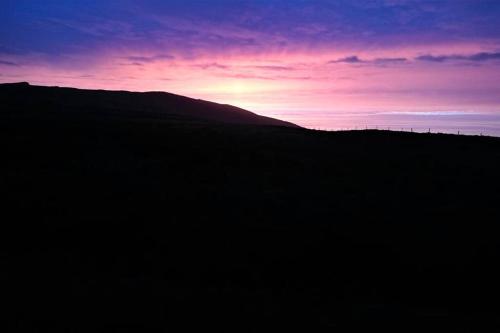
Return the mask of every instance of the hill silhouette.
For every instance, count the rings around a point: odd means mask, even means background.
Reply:
[[[0,239],[2,266],[2,297],[9,310],[3,313],[13,331],[87,332],[132,331],[143,332],[209,330],[224,332],[328,331],[347,332],[378,330],[398,332],[465,332],[500,330],[500,286],[498,232],[500,188],[500,138],[374,131],[319,132],[291,126],[266,126],[244,123],[244,119],[259,119],[242,111],[235,124],[208,118],[201,105],[209,105],[219,112],[218,105],[159,93],[141,94],[10,85],[1,85],[0,138],[2,145],[1,182],[4,195]],[[170,98],[200,105],[198,113],[183,114],[163,113]]]
[[[139,120],[146,119],[210,122],[238,124],[268,125],[292,127],[298,127],[297,125],[287,122],[259,115],[234,106],[204,101],[164,92],[143,92],[89,90],[70,88],[35,86],[25,82],[10,84],[0,84],[0,91],[5,102],[22,107],[23,112],[34,112],[29,115],[34,116],[48,109],[52,115],[78,117],[97,117],[101,118],[108,117]],[[44,117],[49,116],[45,112]],[[5,96],[9,97],[5,101]],[[8,112],[8,108],[3,112]]]

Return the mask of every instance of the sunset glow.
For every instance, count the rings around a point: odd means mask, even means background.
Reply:
[[[305,5],[298,1],[259,1],[241,2],[221,1],[199,2],[155,1],[78,1],[69,3],[64,1],[7,1],[7,10],[0,14],[0,82],[28,81],[33,84],[141,91],[160,90],[235,105],[263,114],[295,121],[307,126],[332,127],[330,123],[317,123],[317,113],[332,116],[380,112],[474,112],[480,114],[500,114],[500,24],[498,20],[500,2],[450,1],[316,1]]]

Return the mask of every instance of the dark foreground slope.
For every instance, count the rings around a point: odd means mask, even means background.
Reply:
[[[44,114],[62,108],[57,101],[37,116],[18,116],[35,112],[10,102],[9,109],[2,108],[0,127],[2,192],[8,196],[2,201],[1,277],[2,299],[10,309],[2,315],[15,331],[83,332],[174,331],[264,332],[268,331],[337,332],[385,330],[399,332],[462,332],[499,331],[500,325],[499,233],[500,140],[493,138],[369,131],[327,133],[294,128],[236,125],[144,119],[51,117]]]

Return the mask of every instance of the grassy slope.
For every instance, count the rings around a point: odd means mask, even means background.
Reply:
[[[477,331],[478,326],[498,327],[498,224],[500,140],[493,138],[369,131],[329,133],[290,128],[218,124],[183,120],[88,119],[33,116],[6,111],[0,122],[2,149],[2,188],[6,194],[2,238],[3,286],[11,292],[9,317],[18,330],[45,329],[54,331],[72,328],[76,331],[155,330],[180,325],[185,328],[215,326],[221,331],[259,331],[292,329],[354,331],[378,327],[398,331]]]

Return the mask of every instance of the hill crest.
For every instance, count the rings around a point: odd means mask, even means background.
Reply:
[[[184,120],[237,124],[293,127],[298,128],[299,126],[292,123],[256,114],[247,110],[227,104],[223,104],[197,99],[162,91],[134,92],[119,90],[97,90],[52,86],[42,86],[32,85],[26,82],[0,84],[0,100],[5,105],[22,105],[24,110],[29,110],[30,106],[45,109],[49,108],[51,112],[56,110],[60,112],[78,112],[78,115],[91,115],[133,118],[168,118],[175,117]]]

